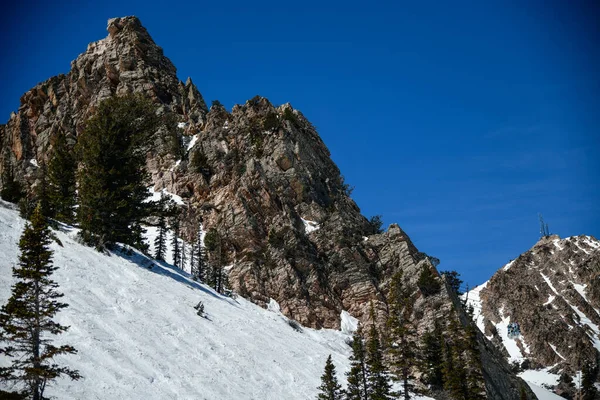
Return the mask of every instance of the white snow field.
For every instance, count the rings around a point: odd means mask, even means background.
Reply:
[[[349,365],[350,348],[344,342],[351,336],[340,331],[302,328],[302,332],[295,331],[281,314],[263,309],[241,298],[233,299],[218,295],[209,288],[190,279],[188,274],[166,264],[158,265],[136,252],[131,256],[116,254],[105,255],[77,243],[74,229],[66,228],[55,233],[64,246],[53,243],[54,264],[60,268],[53,274],[69,307],[56,314],[56,321],[70,326],[69,331],[54,338],[56,344],[67,343],[77,348],[78,354],[58,357],[57,361],[79,370],[84,378],[78,381],[60,379],[47,388],[46,394],[59,399],[208,399],[212,400],[275,399],[315,399],[326,359],[331,354],[341,381]],[[0,303],[4,305],[11,292],[12,277],[11,269],[18,259],[18,241],[25,223],[6,203],[0,201]],[[194,307],[200,301],[204,302],[207,319],[197,315]]]

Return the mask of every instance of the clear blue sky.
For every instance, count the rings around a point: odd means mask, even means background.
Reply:
[[[229,108],[258,94],[269,98],[275,104],[290,102],[315,124],[349,184],[355,186],[353,196],[366,216],[382,214],[386,225],[398,221],[420,249],[441,259],[440,269],[457,269],[471,285],[483,282],[498,268],[532,246],[539,236],[538,212],[542,212],[552,232],[562,236],[590,234],[600,238],[600,35],[598,2],[533,1],[517,2],[277,2],[218,1],[194,2],[108,1],[87,5],[74,1],[5,6],[2,17],[0,120],[5,123],[24,91],[53,75],[69,72],[70,63],[91,42],[105,37],[107,18],[136,14],[178,69],[180,80],[191,76],[208,102],[216,98]]]

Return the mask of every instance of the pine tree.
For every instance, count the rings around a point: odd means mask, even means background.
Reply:
[[[352,354],[350,358],[351,363],[351,367],[346,376],[348,384],[346,391],[346,400],[368,400],[369,386],[367,375],[367,368],[366,364],[364,342],[359,330],[354,333],[352,343]]]
[[[598,367],[588,362],[584,364],[582,369],[581,390],[582,400],[596,400],[598,397],[598,391],[594,385],[598,371]]]
[[[371,310],[373,323],[371,325],[369,336],[366,347],[366,361],[368,373],[369,392],[368,400],[385,400],[392,399],[391,394],[391,386],[388,377],[388,371],[383,362],[382,348],[379,336],[379,333],[375,325],[373,307]]]
[[[164,215],[160,215],[158,223],[158,234],[154,242],[154,246],[155,254],[154,258],[159,261],[164,261],[166,252],[166,231],[167,233],[166,219]]]
[[[155,203],[145,201],[148,195],[147,187],[151,179],[146,168],[146,157],[152,143],[152,137],[158,126],[158,118],[153,104],[139,95],[129,95],[122,97],[113,97],[101,102],[94,116],[88,120],[76,146],[79,162],[77,174],[79,200],[78,217],[83,241],[98,248],[111,247],[118,242],[134,246],[143,243],[141,221],[151,213]]]
[[[466,371],[466,381],[468,396],[468,400],[482,400],[487,398],[486,395],[485,384],[482,372],[482,366],[479,346],[476,335],[477,331],[473,323],[469,323],[464,329],[464,351],[466,355],[467,366]]]
[[[184,271],[186,270],[187,260],[187,247],[185,241],[182,240],[181,242],[181,246],[180,265],[180,269]]]
[[[54,143],[52,157],[49,162],[48,167],[49,197],[49,202],[52,218],[68,223],[74,222],[76,198],[76,178],[75,180],[76,162],[74,154],[69,147],[67,143],[65,134],[61,131],[57,136]]]
[[[212,229],[206,234],[204,242],[206,249],[209,253],[211,262],[210,265],[210,271],[207,278],[207,283],[215,289],[219,293],[223,293],[223,290],[226,285],[223,267],[223,261],[222,240],[220,234],[214,229]]]
[[[416,357],[415,346],[409,339],[416,334],[411,322],[410,317],[412,313],[413,301],[410,294],[403,284],[402,279],[402,272],[397,272],[392,278],[388,298],[389,310],[389,317],[387,323],[389,333],[391,365],[395,378],[402,383],[404,398],[406,400],[410,398],[409,391],[415,389],[410,382],[413,377],[410,370],[416,365]]]
[[[322,400],[342,400],[342,392],[340,384],[338,382],[336,375],[335,367],[332,362],[331,355],[329,355],[326,361],[324,372],[321,378],[321,384],[318,388],[320,392],[317,397],[317,399]]]
[[[422,338],[421,355],[422,361],[420,364],[420,368],[423,374],[423,381],[434,390],[439,390],[443,389],[443,372],[442,368],[443,364],[443,346],[442,348],[443,335],[442,331],[437,321],[433,330],[425,333]]]
[[[79,372],[57,364],[52,359],[59,355],[77,353],[72,346],[66,345],[55,347],[47,335],[58,335],[69,328],[59,324],[52,319],[56,313],[68,305],[58,301],[63,295],[56,290],[58,286],[51,278],[52,274],[57,268],[52,265],[52,252],[49,248],[50,240],[50,232],[45,218],[42,214],[40,205],[38,205],[31,216],[31,223],[26,226],[19,243],[20,253],[19,264],[13,268],[13,275],[16,281],[12,288],[12,295],[0,310],[0,341],[7,344],[0,349],[0,354],[13,359],[10,366],[0,368],[0,379],[16,382],[33,400],[42,400],[44,391],[48,383],[63,375],[75,380],[80,378]]]
[[[206,280],[207,270],[206,253],[205,255],[204,247],[202,241],[202,226],[200,223],[197,228],[196,239],[193,246],[192,253],[193,260],[191,269],[191,273],[194,279],[204,282]]]
[[[23,196],[23,191],[19,182],[15,178],[13,169],[9,161],[8,155],[6,155],[4,161],[2,175],[2,189],[0,192],[0,197],[4,200],[13,203],[17,204]]]
[[[171,244],[172,246],[173,261],[173,265],[180,268],[181,262],[181,253],[179,239],[179,222],[177,218],[174,218],[171,224],[171,227],[173,231],[173,236]]]

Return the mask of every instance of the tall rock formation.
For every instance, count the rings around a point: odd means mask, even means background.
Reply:
[[[553,367],[557,371],[564,370],[572,374],[587,362],[596,363],[600,358],[600,241],[590,236],[580,236],[561,239],[555,235],[544,237],[529,250],[503,267],[487,282],[470,293],[470,301],[473,305],[478,324],[486,336],[505,350],[505,354],[515,360],[529,360],[531,367]],[[520,325],[520,336],[513,338],[507,336],[508,324],[515,322]]]
[[[370,303],[374,305],[377,323],[383,325],[387,314],[386,297],[391,276],[401,269],[407,286],[416,297],[412,318],[420,334],[432,328],[437,320],[445,324],[451,319],[468,324],[455,295],[443,285],[439,293],[425,297],[418,289],[417,281],[422,268],[430,268],[437,273],[425,254],[418,251],[406,233],[395,223],[385,232],[378,232],[361,213],[328,150],[311,123],[288,103],[277,107],[258,96],[228,111],[217,102],[208,110],[196,86],[188,79],[186,83],[179,81],[174,67],[135,17],[113,18],[108,23],[109,36],[93,44],[72,63],[70,72],[37,85],[21,98],[21,106],[0,129],[0,169],[9,164],[20,180],[31,186],[36,178],[36,162],[47,160],[52,151],[53,138],[62,130],[74,142],[98,103],[109,96],[133,92],[146,94],[158,104],[161,114],[173,122],[172,129],[159,133],[154,152],[147,158],[156,191],[164,188],[181,196],[186,204],[188,218],[183,225],[189,234],[200,218],[205,229],[215,228],[221,233],[230,283],[238,293],[263,306],[275,298],[284,314],[307,326],[333,328],[340,327],[340,313],[344,310],[365,323],[370,323]],[[507,364],[482,334],[477,339],[482,355],[486,388],[490,399],[517,399],[523,383],[510,372]]]

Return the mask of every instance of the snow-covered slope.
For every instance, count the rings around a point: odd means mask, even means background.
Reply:
[[[599,277],[600,241],[592,237],[584,235],[562,239],[554,235],[543,238],[528,251],[498,270],[490,280],[463,295],[474,312],[473,316],[479,329],[495,344],[504,349],[509,361],[528,369],[520,374],[521,378],[538,387],[531,386],[535,393],[542,386],[556,386],[561,372],[566,372],[574,376],[581,371],[576,367],[591,359],[595,361],[595,354],[600,348],[600,284]],[[519,322],[521,334],[509,337],[509,324]]]
[[[72,326],[68,332],[55,338],[57,343],[70,343],[78,349],[78,355],[61,357],[59,361],[79,370],[84,377],[81,381],[60,380],[47,389],[47,394],[62,399],[306,399],[315,398],[326,357],[331,354],[340,377],[348,367],[349,347],[344,343],[349,334],[331,330],[293,329],[282,315],[261,308],[241,298],[233,299],[221,296],[190,279],[189,275],[167,265],[158,265],[136,253],[130,257],[120,254],[103,255],[76,242],[74,230],[66,229],[56,233],[64,248],[54,242],[54,264],[59,267],[54,276],[70,306],[57,315],[58,322]],[[11,269],[19,257],[17,244],[25,224],[17,212],[6,208],[6,203],[0,203],[0,301],[3,305],[10,295],[12,280]],[[193,307],[200,301],[204,302],[207,318],[198,317]]]

